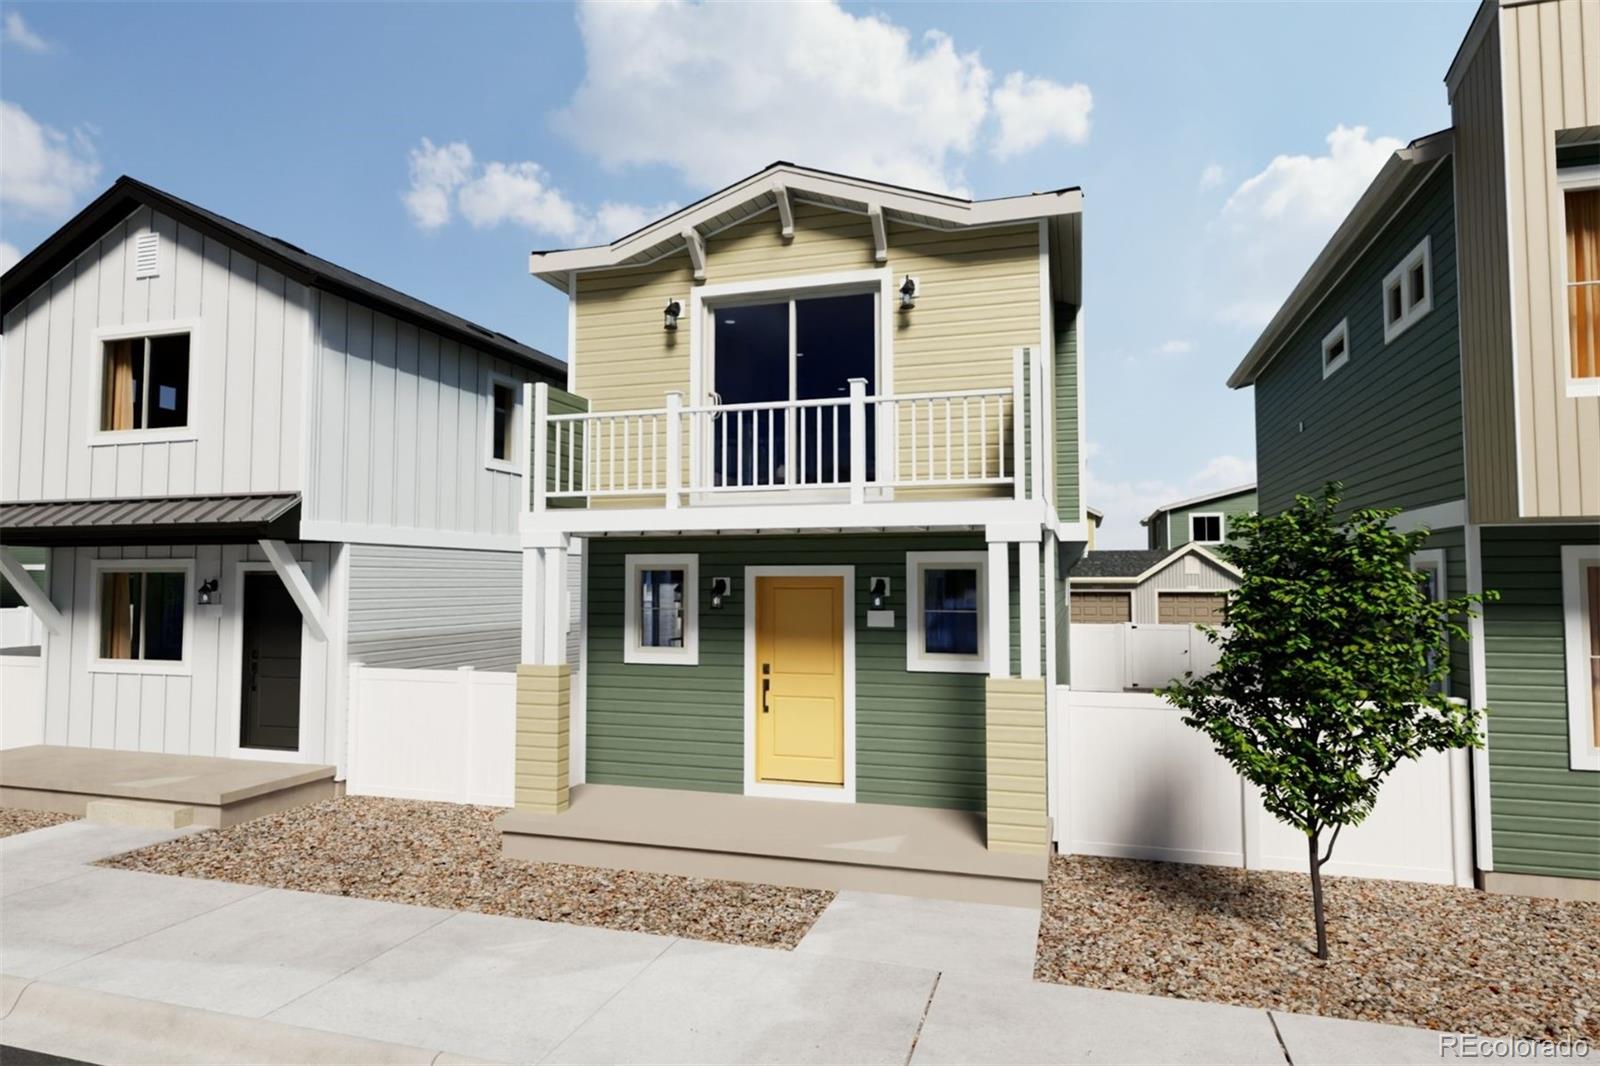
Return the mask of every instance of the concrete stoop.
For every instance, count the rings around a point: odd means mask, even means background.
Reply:
[[[159,1066],[163,1064],[240,1064],[331,1064],[360,1063],[378,1066],[467,1066],[485,1061],[438,1051],[146,1000],[0,974],[0,1044],[90,1062]]]
[[[192,806],[146,801],[98,799],[86,801],[84,819],[95,824],[127,828],[156,829],[179,829],[189,827],[194,821],[194,810]]]

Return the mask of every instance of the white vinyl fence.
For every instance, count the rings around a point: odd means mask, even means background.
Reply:
[[[44,659],[38,655],[0,655],[0,748],[10,748],[44,743]]]
[[[0,609],[0,648],[35,647],[42,645],[43,633],[42,625],[32,610],[24,606]]]
[[[1070,627],[1071,682],[1073,690],[1103,692],[1154,689],[1182,676],[1188,670],[1200,675],[1213,669],[1221,648],[1211,643],[1204,632],[1192,625],[1126,623],[1122,624],[1075,624]]]
[[[1240,779],[1200,732],[1182,724],[1180,711],[1150,693],[1083,692],[1075,688],[1059,690],[1052,742],[1057,745],[1056,831],[1060,852],[1304,872],[1309,868],[1305,836],[1267,814],[1255,789]],[[1469,886],[1473,883],[1470,798],[1467,752],[1434,753],[1398,767],[1385,783],[1376,809],[1365,822],[1342,832],[1326,873]]]
[[[454,802],[509,807],[513,805],[516,719],[516,676],[511,673],[476,671],[470,668],[451,670],[378,669],[351,663],[347,791],[353,794]]]

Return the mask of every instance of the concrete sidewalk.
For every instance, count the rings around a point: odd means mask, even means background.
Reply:
[[[0,840],[0,969],[6,976],[0,1043],[57,1042],[43,1050],[105,1062],[109,1050],[139,1049],[115,1061],[191,1059],[180,1044],[234,1026],[229,1045],[256,1049],[243,1057],[264,1062],[260,1048],[282,1046],[281,1060],[419,1061],[732,1063],[741,1062],[1217,1062],[1222,1063],[1439,1062],[1438,1033],[1031,982],[1037,913],[1016,908],[843,893],[793,953],[98,868],[87,863],[179,834],[103,827],[79,822]],[[70,1045],[64,1015],[102,1043]],[[364,1054],[344,1043],[315,1054],[316,1037],[367,1042]]]

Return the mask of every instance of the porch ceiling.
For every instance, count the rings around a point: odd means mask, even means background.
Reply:
[[[189,543],[254,543],[262,539],[298,540],[301,498],[299,493],[252,494],[76,500],[0,503],[0,541],[8,546],[129,545]]]

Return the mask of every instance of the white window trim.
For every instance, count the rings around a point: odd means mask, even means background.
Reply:
[[[1226,521],[1225,514],[1221,512],[1192,512],[1189,516],[1189,543],[1204,545],[1218,545],[1224,543],[1226,539]],[[1218,539],[1214,540],[1200,538],[1196,536],[1194,527],[1196,519],[1216,517],[1218,524]]]
[[[1585,591],[1582,578],[1585,565],[1600,563],[1600,544],[1562,545],[1563,612],[1570,769],[1600,772],[1600,737],[1594,736],[1589,668],[1589,626],[1600,624],[1600,619],[1584,620]]]
[[[1419,551],[1413,554],[1409,560],[1411,568],[1416,571],[1431,569],[1435,574],[1437,579],[1434,586],[1434,602],[1441,602],[1448,598],[1448,574],[1446,552],[1438,548]],[[1451,688],[1451,679],[1447,673],[1443,683],[1444,687],[1441,694],[1449,696]]]
[[[698,665],[698,599],[699,593],[698,556],[694,554],[630,554],[625,557],[625,628],[623,637],[624,663],[629,664],[648,664],[690,666]],[[681,648],[658,648],[641,646],[638,636],[641,610],[640,572],[648,569],[680,569],[684,571],[684,640]]]
[[[485,371],[482,391],[484,406],[483,452],[485,468],[497,472],[521,475],[521,457],[525,444],[521,434],[522,396],[522,383],[511,377],[494,371]],[[496,459],[493,454],[494,442],[494,389],[496,385],[507,387],[512,391],[513,401],[511,414],[512,422],[512,453],[504,460]]]
[[[1566,234],[1565,191],[1600,187],[1600,166],[1566,168],[1557,172],[1558,193],[1555,206],[1556,226],[1552,247],[1558,250],[1552,255],[1557,264],[1561,297],[1560,347],[1566,396],[1571,397],[1600,396],[1600,377],[1585,379],[1573,377],[1570,332],[1566,320],[1570,312],[1568,302],[1569,283],[1565,250]]]
[[[1400,336],[1431,311],[1435,288],[1431,265],[1431,236],[1424,236],[1420,243],[1412,249],[1395,269],[1385,276],[1380,292],[1382,303],[1381,311],[1386,345]],[[1405,288],[1408,284],[1411,269],[1420,263],[1423,267],[1425,291],[1423,299],[1414,304],[1408,304]],[[1392,323],[1388,316],[1388,292],[1396,282],[1401,286],[1402,302],[1402,315]]]
[[[87,403],[88,442],[91,447],[133,443],[159,443],[197,440],[200,394],[197,384],[202,376],[203,332],[199,318],[169,320],[97,329],[91,334],[92,352]],[[106,343],[120,340],[183,334],[189,334],[189,362],[188,383],[190,407],[187,426],[150,429],[100,430],[103,419],[103,386]]]
[[[89,673],[188,676],[192,674],[193,658],[192,654],[195,619],[195,561],[191,559],[92,559],[91,564],[90,612],[92,631],[92,642],[86,650]],[[155,572],[176,572],[184,574],[183,611],[183,646],[181,660],[129,660],[100,658],[99,651],[102,643],[100,602],[102,585],[102,575],[107,572],[146,573]]]
[[[907,590],[907,648],[906,669],[912,672],[989,673],[988,636],[988,582],[987,551],[955,551],[951,552],[910,552],[906,553],[905,586]],[[974,569],[977,574],[978,602],[977,606],[978,650],[976,656],[926,652],[922,603],[923,587],[922,570],[928,568]]]
[[[1323,338],[1321,347],[1322,357],[1322,376],[1324,381],[1348,362],[1350,357],[1350,345],[1348,325],[1348,318],[1342,320]],[[1344,352],[1331,363],[1328,358],[1328,352],[1333,343],[1342,339],[1344,344]]]

